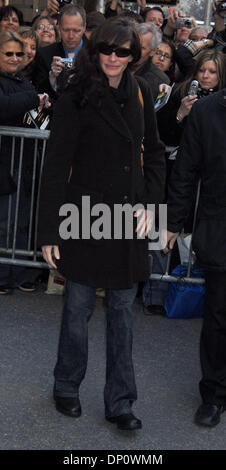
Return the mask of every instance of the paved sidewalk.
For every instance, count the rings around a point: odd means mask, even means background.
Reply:
[[[61,415],[55,409],[52,398],[53,370],[55,362],[62,306],[62,297],[46,294],[41,290],[32,294],[26,294],[16,291],[11,296],[0,296],[0,337],[1,377],[0,400],[1,404],[0,435],[0,450],[19,449],[107,450],[116,450],[225,449],[226,415],[222,415],[222,422],[214,429],[199,428],[193,424],[193,415],[200,401],[198,389],[198,382],[200,374],[198,354],[201,320],[170,320],[164,317],[144,315],[142,307],[137,299],[135,307],[134,360],[137,378],[138,400],[134,407],[134,411],[143,422],[143,429],[134,433],[117,430],[116,426],[104,420],[103,392],[105,369],[105,324],[103,303],[101,299],[97,299],[96,311],[90,322],[89,364],[85,380],[81,387],[81,398],[83,413],[81,419],[75,419]]]

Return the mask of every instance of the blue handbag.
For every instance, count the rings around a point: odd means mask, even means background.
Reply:
[[[164,306],[166,311],[166,316],[169,318],[198,318],[203,316],[204,308],[205,284],[197,284],[187,283],[183,282],[182,278],[187,276],[187,266],[179,265],[172,271],[172,275],[178,276],[181,280],[177,282],[172,282],[169,287]],[[193,268],[191,271],[191,277],[204,278],[202,269]]]

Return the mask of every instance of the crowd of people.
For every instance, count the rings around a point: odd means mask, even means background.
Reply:
[[[196,233],[197,259],[205,268],[207,299],[201,344],[203,377],[200,386],[203,403],[196,415],[197,424],[212,426],[219,422],[221,413],[226,405],[225,340],[224,317],[226,313],[224,256],[208,255],[207,228],[212,235],[219,219],[223,219],[221,231],[222,244],[225,248],[225,182],[225,155],[226,19],[226,2],[213,1],[213,27],[199,25],[196,19],[174,7],[167,14],[159,6],[147,6],[145,0],[137,0],[137,12],[125,9],[119,0],[106,2],[104,14],[98,11],[87,12],[73,0],[60,8],[58,0],[48,0],[46,7],[29,25],[24,23],[22,13],[12,5],[0,5],[0,126],[24,126],[24,115],[32,109],[47,109],[50,115],[50,137],[43,175],[40,208],[39,241],[46,262],[67,279],[63,317],[55,375],[54,398],[58,412],[75,417],[82,415],[78,389],[85,375],[88,355],[87,325],[95,307],[96,289],[102,287],[105,292],[107,311],[107,354],[106,383],[104,393],[106,419],[122,429],[133,430],[141,428],[142,422],[132,414],[132,405],[137,396],[132,357],[132,305],[140,288],[147,314],[164,313],[164,303],[168,287],[149,280],[150,258],[158,273],[164,274],[168,245],[164,250],[156,250],[148,257],[148,235],[152,218],[146,204],[169,203],[168,243],[173,252],[172,263],[181,263],[175,241],[182,231],[192,208],[197,179],[201,178],[206,194],[206,203],[210,210],[200,210],[201,218],[210,220],[201,231],[205,246],[201,250]],[[144,209],[137,209],[133,217],[138,219],[132,239],[99,239],[83,237],[62,240],[59,235],[60,209],[64,203],[72,202],[83,209],[83,196],[90,196],[91,210],[96,204],[105,203],[113,212],[115,204],[142,204]],[[8,196],[12,194],[12,211],[16,211],[15,184],[18,173],[19,149],[17,149],[13,174],[10,165],[10,151],[9,138],[3,137],[0,154],[0,233],[2,244],[6,238]],[[32,152],[31,144],[25,151],[21,190],[17,246],[24,250],[27,238],[26,231],[30,210],[29,182],[32,172],[29,156]],[[0,265],[0,294],[8,294],[16,287],[25,292],[34,292],[36,283],[29,282],[26,268]],[[223,120],[218,122],[219,132],[212,139],[209,125],[218,108]],[[164,106],[156,107],[160,96],[168,96]],[[217,176],[211,180],[216,165]],[[214,251],[215,245],[211,240],[210,246]]]

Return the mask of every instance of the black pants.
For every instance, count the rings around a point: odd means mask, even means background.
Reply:
[[[203,377],[200,383],[200,392],[204,403],[208,403],[222,405],[226,405],[226,272],[205,272],[206,286],[205,310],[200,342],[200,357]]]

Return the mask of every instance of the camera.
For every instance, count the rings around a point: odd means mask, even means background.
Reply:
[[[178,17],[176,21],[176,25],[177,29],[184,27],[188,28],[189,29],[193,28],[192,27],[193,21],[191,17]]]
[[[226,2],[216,1],[215,4],[216,8],[216,12],[219,13],[224,12],[222,13],[226,14]]]
[[[71,0],[58,0],[59,6],[60,9],[69,4],[73,1]]]
[[[65,68],[70,69],[73,65],[73,59],[69,57],[67,58],[61,58],[61,62],[64,63],[65,67]]]

